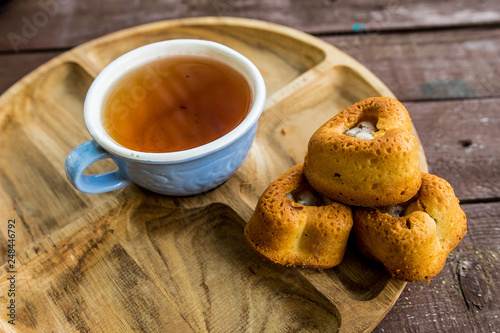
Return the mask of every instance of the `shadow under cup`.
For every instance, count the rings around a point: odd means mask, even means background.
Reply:
[[[265,83],[259,71],[248,59],[226,46],[210,41],[181,39],[160,42],[144,46],[129,52],[113,61],[96,77],[87,94],[84,105],[84,114],[86,126],[93,139],[75,148],[67,157],[65,167],[68,179],[78,190],[88,193],[99,193],[111,191],[134,183],[151,191],[172,196],[185,196],[203,193],[218,186],[227,180],[240,166],[248,154],[254,140],[259,118],[263,110],[266,97]],[[233,68],[245,78],[251,90],[252,102],[249,112],[242,122],[229,132],[217,139],[206,144],[190,149],[175,152],[159,153],[143,152],[129,149],[119,144],[106,132],[103,122],[104,107],[110,91],[127,74],[135,69],[161,59],[179,56],[189,56],[206,57],[217,60]],[[84,170],[91,164],[110,157],[118,165],[118,170],[98,175],[83,175]]]

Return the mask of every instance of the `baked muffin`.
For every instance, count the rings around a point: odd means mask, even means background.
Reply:
[[[344,204],[368,207],[390,205],[407,201],[415,195],[421,184],[417,139],[411,134],[411,119],[405,107],[397,100],[385,97],[376,97],[363,100],[347,108],[322,125],[310,138],[304,164],[304,173],[309,183],[321,194]]]
[[[350,232],[352,227],[352,215],[351,210],[348,206],[331,201],[323,197],[313,190],[307,182],[303,174],[303,167],[302,163],[291,168],[269,186],[259,199],[257,206],[251,218],[244,229],[244,235],[251,247],[262,256],[275,263],[290,266],[299,266],[311,268],[329,268],[337,265],[342,261]]]
[[[414,281],[429,280],[440,272],[444,266],[447,256],[459,243],[466,233],[467,226],[465,214],[461,208],[452,188],[445,180],[434,175],[423,173],[422,178],[422,185],[417,195],[411,201],[396,206],[377,208],[359,208],[354,213],[354,233],[357,246],[364,255],[383,264],[388,272],[395,278],[407,281]]]

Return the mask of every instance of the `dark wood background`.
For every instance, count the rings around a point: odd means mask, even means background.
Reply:
[[[48,60],[77,45],[117,30],[159,20],[201,16],[229,16],[253,18],[286,25],[312,34],[343,50],[358,60],[382,79],[408,108],[423,144],[431,172],[450,181],[468,217],[468,235],[450,255],[443,271],[429,283],[409,283],[395,305],[374,332],[500,332],[500,268],[499,264],[500,244],[500,0],[373,0],[189,0],[185,1],[135,0],[88,1],[66,0],[26,0],[10,1],[6,6],[0,1],[0,94],[6,90],[19,79]]]

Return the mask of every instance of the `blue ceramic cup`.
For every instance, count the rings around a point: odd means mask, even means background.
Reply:
[[[75,148],[68,156],[65,163],[65,168],[68,179],[78,190],[88,193],[100,193],[115,190],[134,183],[153,192],[174,196],[185,196],[203,193],[220,185],[232,175],[244,161],[253,143],[259,118],[263,110],[266,98],[266,90],[264,81],[258,69],[246,58],[237,52],[223,45],[209,41],[181,39],[158,42],[141,47],[129,52],[113,61],[96,77],[87,94],[84,105],[84,117],[87,128],[93,139]],[[193,55],[212,58],[226,63],[242,74],[248,82],[252,92],[252,103],[251,108],[245,119],[233,130],[212,142],[190,149],[176,152],[160,153],[141,152],[129,149],[115,142],[105,130],[102,119],[106,99],[111,88],[130,71],[151,62],[169,56]],[[84,170],[93,163],[110,157],[118,167],[116,171],[95,175],[84,175]]]

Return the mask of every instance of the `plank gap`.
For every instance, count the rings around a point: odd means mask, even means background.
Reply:
[[[496,203],[500,202],[500,197],[493,197],[489,198],[484,198],[470,199],[466,199],[460,200],[460,204],[463,205],[481,204],[486,203]]]
[[[427,32],[429,33],[453,31],[470,30],[486,30],[500,28],[500,22],[491,22],[489,23],[484,23],[460,25],[427,26],[421,26],[393,28],[383,28],[379,29],[367,28],[366,29],[362,28],[356,31],[340,31],[336,32],[332,31],[316,32],[310,34],[318,38],[329,37],[344,37],[362,35],[370,36],[375,35],[383,35],[407,33],[423,33]]]
[[[23,49],[18,51],[12,50],[0,50],[0,56],[7,55],[14,55],[33,54],[44,53],[65,52],[70,50],[74,47],[72,46],[71,47],[67,47],[45,48]]]
[[[398,99],[403,103],[422,103],[445,102],[465,101],[476,100],[486,100],[484,101],[498,99],[499,95],[496,95],[492,96],[476,96],[456,97],[451,97],[447,96],[443,98],[417,98],[413,99],[409,98],[404,98]]]

